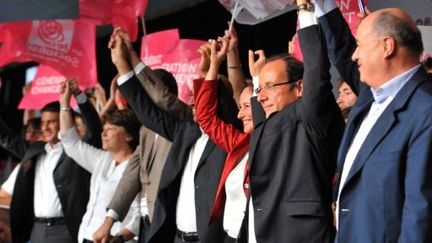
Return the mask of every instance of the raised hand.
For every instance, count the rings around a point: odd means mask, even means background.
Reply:
[[[205,77],[210,67],[210,60],[211,50],[211,46],[210,42],[206,42],[208,43],[202,45],[198,50],[201,56],[199,66],[198,65],[202,77]]]
[[[72,92],[70,86],[70,80],[66,80],[61,84],[60,91],[60,95],[59,102],[61,107],[69,107],[70,102],[72,94]]]
[[[252,77],[257,76],[258,76],[260,71],[264,65],[266,60],[265,54],[263,50],[259,50],[254,52],[251,50],[249,50],[248,55],[249,58],[248,59],[250,74]],[[258,57],[258,59],[256,61],[255,58],[256,54]]]

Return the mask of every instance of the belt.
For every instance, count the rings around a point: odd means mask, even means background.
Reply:
[[[65,224],[66,224],[66,221],[64,217],[55,217],[51,218],[35,218],[35,220],[34,221],[38,223],[43,224],[46,226],[58,225]]]
[[[184,232],[177,229],[177,233],[176,233],[178,237],[183,241],[181,242],[199,242],[199,237],[197,232]]]

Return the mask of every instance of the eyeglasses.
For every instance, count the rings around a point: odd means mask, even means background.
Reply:
[[[271,91],[275,89],[275,87],[286,84],[295,84],[295,82],[285,81],[287,82],[275,83],[267,83],[263,86],[265,87],[259,87],[255,89],[256,94],[259,94],[264,88],[267,91]]]

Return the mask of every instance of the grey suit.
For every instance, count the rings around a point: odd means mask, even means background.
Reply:
[[[141,197],[146,196],[150,220],[153,215],[154,204],[156,200],[159,182],[166,159],[171,147],[171,142],[161,136],[158,136],[155,143],[155,137],[156,133],[142,125],[140,132],[140,144],[137,148],[126,169],[114,195],[108,207],[118,213],[121,221],[123,220],[129,209],[131,203],[139,192]],[[156,105],[162,109],[176,115],[181,118],[192,116],[191,109],[184,103],[178,100],[176,96],[172,94],[159,78],[153,72],[150,68],[146,67],[137,76],[142,86]]]

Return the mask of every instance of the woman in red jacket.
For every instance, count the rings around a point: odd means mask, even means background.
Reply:
[[[238,118],[243,122],[243,132],[232,125],[224,122],[217,115],[217,96],[218,74],[219,68],[227,53],[228,43],[227,39],[219,38],[218,42],[211,40],[210,66],[206,76],[205,80],[195,80],[195,103],[198,123],[213,142],[218,145],[228,153],[225,164],[218,187],[210,219],[210,223],[216,218],[221,216],[224,211],[223,226],[227,236],[225,242],[235,242],[238,236],[245,213],[249,187],[248,176],[248,155],[250,136],[253,130],[252,115],[250,100],[253,92],[252,87],[248,86],[244,88],[240,96]]]

